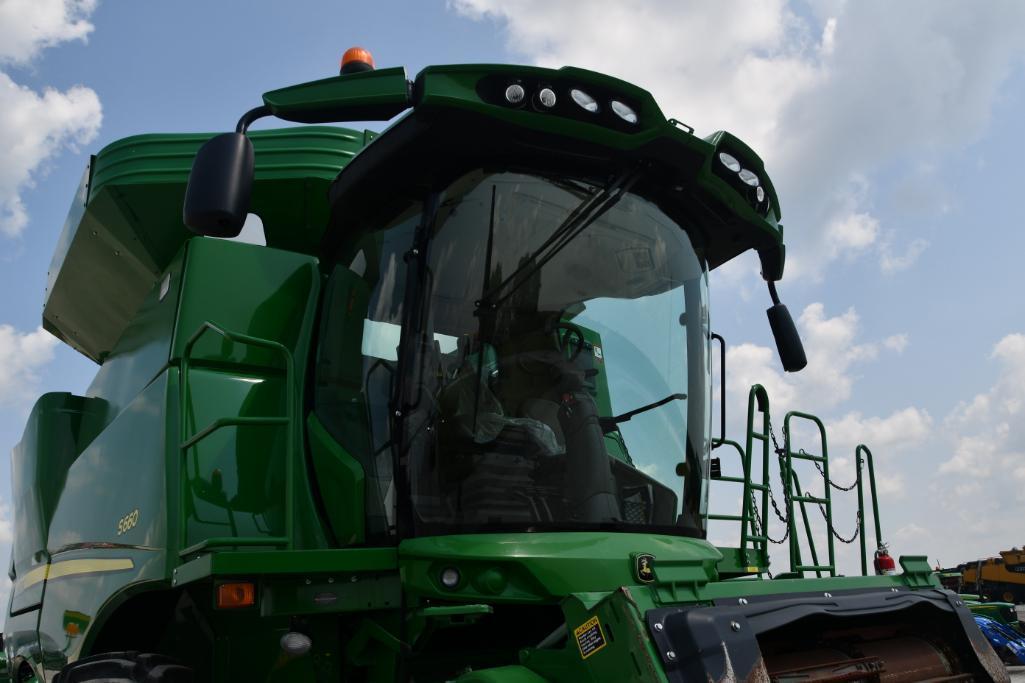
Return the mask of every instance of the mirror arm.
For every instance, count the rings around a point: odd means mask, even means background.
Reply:
[[[770,280],[767,283],[769,293],[772,301],[774,305],[779,305],[781,302],[774,281]]]
[[[270,107],[265,105],[261,105],[246,112],[239,120],[236,127],[236,133],[240,133],[245,134],[252,123],[261,118],[272,115],[272,111]]]

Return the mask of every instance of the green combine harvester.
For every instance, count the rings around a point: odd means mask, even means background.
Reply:
[[[816,551],[807,512],[819,506],[832,531],[828,454],[820,421],[800,412],[784,417],[779,473],[770,475],[769,397],[752,387],[743,446],[713,427],[709,296],[708,271],[753,248],[773,299],[768,318],[787,371],[805,365],[802,344],[774,286],[785,270],[780,202],[758,155],[725,131],[704,138],[662,113],[648,91],[591,71],[500,65],[433,66],[409,80],[402,68],[373,70],[370,57],[357,49],[334,77],[268,92],[232,133],[140,135],[114,142],[91,159],[53,258],[43,317],[46,329],[100,366],[85,396],[51,392],[38,399],[12,457],[15,510],[11,595],[3,636],[8,680],[17,682],[364,681],[539,683],[546,681],[1007,681],[1007,675],[957,595],[941,589],[925,558],[876,556],[877,575],[867,571],[864,503],[858,505],[863,576],[839,577],[832,542]],[[302,124],[394,120],[382,134],[315,125],[247,132],[251,123],[267,115]],[[770,574],[768,515],[780,500],[791,564]],[[706,540],[710,522],[740,527],[737,546],[719,549]],[[261,218],[266,245],[233,241],[251,213]],[[822,488],[800,486],[797,462],[823,469]],[[822,437],[808,453],[793,441],[801,421]],[[712,480],[733,513],[709,511]]]

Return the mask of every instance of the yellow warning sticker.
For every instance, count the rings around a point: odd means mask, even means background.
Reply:
[[[598,617],[596,616],[591,618],[574,630],[574,635],[580,651],[582,658],[586,659],[603,648],[607,645]]]

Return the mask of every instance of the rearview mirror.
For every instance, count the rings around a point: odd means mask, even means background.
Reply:
[[[802,342],[791,315],[785,304],[777,303],[766,310],[770,326],[784,370],[788,372],[796,372],[802,369],[808,364]]]
[[[236,132],[217,135],[206,142],[197,152],[189,177],[183,209],[183,221],[188,228],[197,234],[216,237],[235,237],[240,233],[248,213],[254,173],[254,153],[252,143],[245,134]]]

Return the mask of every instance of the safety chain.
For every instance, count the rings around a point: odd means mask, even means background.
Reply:
[[[854,542],[860,534],[861,524],[861,511],[856,511],[856,521],[854,533],[850,537],[849,539],[842,537],[829,522],[823,507],[820,503],[818,506],[823,517],[830,529],[830,531],[836,539],[845,544],[850,544]]]
[[[750,507],[753,513],[755,520],[755,531],[756,535],[761,535],[764,533],[765,537],[772,543],[780,545],[786,542],[789,535],[789,525],[779,512],[774,499],[772,501],[773,507],[776,511],[777,516],[784,522],[786,531],[783,537],[777,540],[771,537],[769,533],[767,524],[763,525],[758,509],[758,507],[753,489],[750,493]],[[770,491],[770,499],[771,497],[771,489]]]
[[[780,445],[772,428],[771,417],[766,414],[769,435],[780,463],[780,477],[787,506],[788,514],[785,518],[780,512],[770,486],[768,491],[771,503],[776,515],[787,526],[787,532],[781,540],[768,539],[774,543],[783,544],[790,532],[789,521],[789,498],[787,494],[788,489],[783,472],[786,450]],[[856,512],[856,521],[854,533],[848,539],[840,535],[830,522],[823,506],[819,502],[818,507],[831,534],[838,540],[846,544],[852,544],[860,534],[861,524],[861,510]],[[842,487],[826,477],[824,470],[817,461],[812,460],[813,464],[826,482],[837,490],[849,492],[857,485],[858,477],[849,487]],[[861,460],[859,456],[856,465],[859,474],[861,467]],[[798,452],[807,455],[803,448]],[[757,519],[757,508],[753,507]],[[752,503],[754,503],[754,496],[752,491]],[[769,537],[767,529],[765,535]],[[799,497],[802,492],[798,491]]]
[[[855,481],[849,487],[844,487],[837,484],[831,480],[827,480],[831,486],[840,491],[848,492],[852,490],[856,487],[858,480],[858,475],[861,469],[861,458],[856,456],[856,465],[857,469]],[[826,476],[824,470],[818,461],[812,461],[816,468],[825,480]],[[804,449],[800,449],[799,453],[807,455]]]

